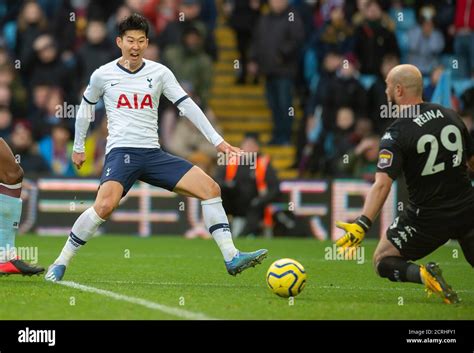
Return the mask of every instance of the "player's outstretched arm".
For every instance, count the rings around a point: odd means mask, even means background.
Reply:
[[[366,233],[370,228],[382,208],[391,189],[393,181],[388,174],[381,172],[377,172],[375,181],[370,190],[364,204],[363,213],[354,223],[335,222],[337,227],[344,230],[345,234],[336,243],[337,246],[343,249],[359,246],[364,238]]]
[[[79,169],[80,169],[85,161],[85,141],[90,123],[93,118],[94,109],[94,105],[90,104],[83,99],[82,100],[79,109],[77,113],[75,125],[75,134],[73,152],[71,158],[74,165]]]
[[[393,180],[387,173],[377,172],[375,176],[375,181],[370,190],[365,201],[363,210],[363,214],[367,217],[372,221],[374,221],[380,212],[390,192]]]

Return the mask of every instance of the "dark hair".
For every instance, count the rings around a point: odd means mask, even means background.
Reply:
[[[248,139],[252,139],[253,140],[258,144],[260,144],[260,141],[259,134],[255,132],[246,132],[244,136],[244,140]]]
[[[139,30],[145,32],[145,35],[148,39],[149,25],[146,19],[142,15],[135,13],[125,18],[119,23],[118,28],[118,36],[123,37],[126,31],[131,30]]]

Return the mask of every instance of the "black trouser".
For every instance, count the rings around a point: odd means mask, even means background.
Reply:
[[[240,56],[240,68],[241,66],[240,77],[244,79],[245,79],[247,73],[248,55],[248,50],[251,42],[252,34],[251,32],[243,31],[236,31],[237,41],[237,48],[239,52]]]
[[[267,205],[261,205],[253,207],[250,206],[247,211],[245,219],[246,221],[244,228],[241,233],[243,235],[248,235],[252,234],[254,235],[261,234],[261,222],[264,216],[264,210]]]

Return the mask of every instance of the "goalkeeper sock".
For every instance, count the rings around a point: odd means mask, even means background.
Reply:
[[[22,209],[22,201],[20,198],[8,196],[0,193],[0,262],[8,262],[16,257],[15,240],[16,233],[19,226]]]
[[[390,281],[418,283],[422,284],[420,273],[420,266],[417,265],[411,262],[409,262],[400,257],[394,256],[389,256],[384,258],[379,262],[377,266],[377,270],[380,276],[384,278],[388,278]]]
[[[63,265],[67,266],[72,258],[77,252],[95,233],[100,225],[106,221],[99,217],[93,207],[91,207],[81,214],[74,224],[68,239],[61,252],[60,256],[53,262],[58,265]]]
[[[208,200],[201,201],[204,223],[219,247],[226,262],[231,261],[232,259],[238,252],[234,245],[227,217],[224,209],[222,205],[222,200],[219,196]]]

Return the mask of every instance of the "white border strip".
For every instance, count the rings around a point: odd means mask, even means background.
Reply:
[[[158,303],[139,298],[127,296],[125,295],[97,288],[80,284],[75,282],[69,281],[60,281],[55,283],[72,288],[87,292],[99,294],[116,300],[119,300],[143,306],[150,309],[157,310],[170,315],[189,320],[217,320],[201,313],[196,313],[185,310],[178,308],[171,307]]]
[[[8,189],[14,190],[16,189],[20,189],[22,186],[22,182],[19,183],[11,185],[9,184],[0,183],[0,186],[3,186],[7,188]]]

